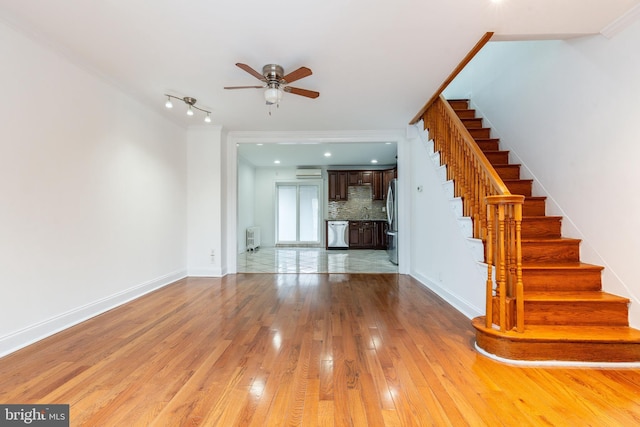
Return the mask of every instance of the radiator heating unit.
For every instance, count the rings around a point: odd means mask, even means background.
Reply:
[[[260,227],[252,226],[254,227],[248,227],[246,231],[246,246],[248,251],[254,251],[260,247],[261,243]]]

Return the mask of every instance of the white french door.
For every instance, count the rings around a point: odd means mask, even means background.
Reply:
[[[320,235],[321,208],[320,201],[320,184],[278,183],[276,187],[276,244],[282,245],[291,244],[320,244]]]

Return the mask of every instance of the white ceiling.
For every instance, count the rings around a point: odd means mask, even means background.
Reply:
[[[499,39],[548,37],[597,33],[638,4],[640,0],[439,0],[326,0],[321,1],[275,0],[268,2],[252,0],[95,0],[0,0],[0,19],[63,54],[79,65],[99,74],[144,103],[185,126],[200,122],[201,117],[187,117],[177,108],[165,110],[163,93],[196,97],[199,106],[213,110],[213,122],[227,130],[264,130],[279,131],[403,129],[465,55],[487,31],[495,31]],[[223,90],[223,86],[260,84],[258,80],[235,66],[235,62],[244,62],[259,71],[265,63],[279,63],[289,72],[303,65],[313,69],[313,75],[298,81],[293,86],[319,91],[321,96],[314,100],[286,93],[280,107],[268,116],[261,89]]]
[[[396,165],[397,144],[381,142],[375,143],[346,143],[282,143],[260,144],[239,144],[237,154],[256,167],[294,167],[298,166],[313,167],[327,166],[331,167],[350,166],[369,166],[376,167]],[[327,152],[331,156],[324,156]],[[376,160],[375,164],[371,160]]]

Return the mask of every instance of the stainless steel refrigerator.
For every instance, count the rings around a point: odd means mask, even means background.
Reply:
[[[397,265],[398,263],[398,188],[397,179],[393,179],[389,184],[387,195],[386,209],[388,225],[387,236],[387,253],[391,262]]]

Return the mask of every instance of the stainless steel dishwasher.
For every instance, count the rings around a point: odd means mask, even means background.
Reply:
[[[349,222],[342,220],[330,220],[327,224],[327,248],[349,248]]]

